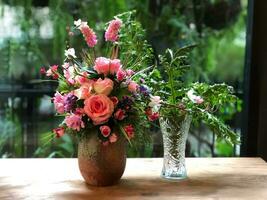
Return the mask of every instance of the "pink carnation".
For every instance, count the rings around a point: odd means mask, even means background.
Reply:
[[[110,22],[108,27],[105,33],[105,40],[108,41],[114,42],[118,40],[119,37],[118,32],[119,34],[119,30],[122,24],[122,21],[119,19],[115,19]]]
[[[96,35],[92,29],[88,26],[86,22],[82,22],[80,26],[79,27],[80,30],[84,37],[86,42],[89,47],[93,47],[95,46],[97,42],[97,38]]]
[[[129,69],[127,69],[126,72],[127,76],[131,76],[135,74],[135,72],[133,70]]]
[[[126,133],[129,139],[133,138],[134,136],[134,128],[132,124],[128,125],[127,124],[124,128],[124,130]]]
[[[74,130],[80,131],[80,129],[85,127],[84,122],[82,120],[82,116],[80,115],[72,114],[67,116],[66,115],[65,121],[66,125],[70,128]]]
[[[73,84],[71,85],[75,84],[75,71],[74,66],[69,66],[68,68],[64,69],[64,77],[67,79],[68,83]]]
[[[62,95],[57,91],[54,96],[53,99],[52,99],[55,106],[56,111],[60,114],[63,114],[64,112],[64,96]]]
[[[139,86],[136,82],[132,81],[131,80],[128,86],[128,90],[133,93],[136,93],[138,88],[139,88]]]

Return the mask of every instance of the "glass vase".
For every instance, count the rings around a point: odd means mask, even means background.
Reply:
[[[163,135],[164,155],[163,166],[161,175],[163,178],[176,180],[185,179],[187,176],[185,161],[185,154],[186,142],[192,118],[190,115],[182,115],[184,116],[175,117],[173,116],[160,118],[160,123],[161,131]]]

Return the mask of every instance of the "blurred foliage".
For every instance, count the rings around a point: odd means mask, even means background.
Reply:
[[[138,19],[146,30],[147,40],[151,43],[155,54],[163,53],[164,49],[183,46],[187,44],[199,44],[191,55],[192,71],[185,79],[189,81],[226,82],[236,88],[239,94],[243,79],[243,71],[247,0],[241,0],[157,0],[100,0],[96,1],[90,0],[77,1],[73,0],[0,0],[0,20],[4,19],[8,22],[3,24],[0,41],[0,75],[0,85],[17,84],[23,84],[28,87],[32,87],[30,80],[39,78],[39,67],[43,64],[47,65],[56,63],[60,64],[65,49],[69,41],[68,26],[72,26],[73,20],[80,18],[88,22],[91,27],[97,26],[96,32],[105,26],[104,22],[111,20],[117,14],[130,10],[136,10]],[[0,146],[12,140],[17,145],[17,149],[13,156],[23,156],[21,149],[23,127],[22,120],[25,114],[13,110],[6,98],[0,106],[0,111],[10,112],[11,119],[6,113],[0,120],[1,127],[0,140]],[[74,156],[71,152],[71,141],[67,140],[62,142],[68,143],[61,155],[67,157]],[[233,108],[230,107],[221,111],[223,119],[232,119]],[[48,156],[53,144],[50,144],[45,150],[38,150],[35,156]],[[217,155],[229,156],[222,143],[215,148],[222,150]],[[45,132],[52,128],[47,125],[41,129]],[[60,157],[59,153],[55,153],[52,157]],[[0,149],[0,155],[6,154]],[[17,128],[10,129],[11,125]],[[236,106],[240,109],[240,103]],[[148,147],[146,151],[150,152]]]

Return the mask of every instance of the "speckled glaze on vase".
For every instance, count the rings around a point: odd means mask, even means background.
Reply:
[[[93,132],[79,139],[78,148],[78,159],[80,172],[84,179],[86,183],[92,186],[107,186],[116,184],[120,179],[124,172],[126,163],[126,143],[124,138],[120,137],[117,142],[109,144],[105,146],[100,142],[96,132]]]

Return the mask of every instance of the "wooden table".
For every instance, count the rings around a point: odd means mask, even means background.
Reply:
[[[261,158],[186,158],[189,178],[183,181],[175,182],[164,180],[159,177],[162,164],[162,159],[128,159],[125,173],[120,183],[114,186],[100,188],[87,186],[80,175],[77,164],[77,159],[0,159],[0,200],[10,199],[14,200],[27,199],[33,200],[50,199],[78,200],[87,199],[99,199],[103,200],[107,199],[111,200],[115,199],[159,199],[163,200],[178,199],[248,199],[252,200],[261,199],[267,199],[267,165]]]

